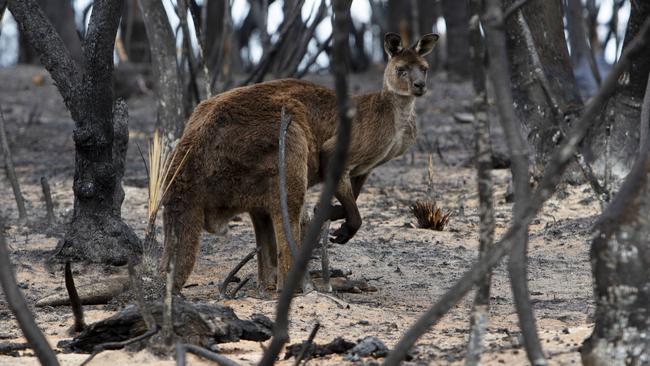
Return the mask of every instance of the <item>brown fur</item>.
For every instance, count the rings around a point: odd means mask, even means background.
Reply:
[[[260,249],[258,256],[258,276],[260,287],[281,289],[291,263],[291,256],[284,234],[279,202],[278,177],[278,144],[280,113],[283,105],[292,119],[286,138],[286,169],[289,216],[294,238],[300,238],[300,221],[307,188],[323,180],[328,158],[334,150],[337,124],[336,96],[333,90],[302,80],[284,79],[238,88],[220,94],[199,104],[190,118],[176,150],[177,156],[188,155],[164,201],[165,247],[160,269],[166,270],[172,250],[177,253],[175,287],[179,291],[194,267],[202,230],[213,232],[235,214],[248,212],[253,222],[257,245]],[[383,91],[352,97],[357,110],[353,123],[348,162],[336,195],[342,205],[334,210],[333,219],[346,218],[345,224],[335,232],[333,241],[345,242],[352,237],[362,223],[355,201],[368,174],[375,167],[403,153],[415,140],[416,129],[413,105],[415,96],[423,95],[427,64],[422,56],[430,51],[438,36],[428,34],[412,48],[403,49],[395,34],[387,34],[385,44],[386,50],[391,57],[386,68]]]

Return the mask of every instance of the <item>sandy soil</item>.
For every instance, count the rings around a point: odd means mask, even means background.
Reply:
[[[290,332],[292,343],[304,340],[317,320],[323,325],[315,340],[325,344],[338,335],[352,340],[373,334],[392,346],[415,319],[469,268],[477,256],[478,227],[476,181],[472,163],[472,126],[454,121],[453,113],[467,111],[472,98],[471,85],[446,83],[444,75],[433,75],[429,93],[416,104],[421,116],[418,143],[406,156],[391,162],[373,172],[358,201],[364,223],[354,239],[345,245],[330,245],[332,267],[351,270],[352,278],[365,279],[379,291],[359,294],[333,294],[339,301],[314,293],[295,297]],[[64,232],[64,224],[71,214],[74,147],[72,139],[73,123],[47,73],[33,66],[0,70],[0,101],[8,126],[8,132],[29,215],[28,225],[19,225],[10,186],[4,174],[0,175],[0,212],[8,221],[6,232],[19,283],[30,305],[47,294],[64,291],[62,268],[44,264]],[[564,365],[580,363],[578,348],[591,331],[593,306],[588,249],[590,229],[600,210],[587,185],[567,187],[549,201],[530,229],[529,275],[533,304],[543,345],[552,365]],[[189,300],[218,301],[232,306],[241,318],[259,311],[273,318],[276,300],[259,298],[256,288],[254,262],[247,265],[238,276],[252,275],[254,279],[239,292],[237,299],[224,301],[219,298],[218,286],[229,270],[254,247],[253,231],[247,215],[232,221],[226,236],[203,235],[200,260],[184,292]],[[154,104],[151,95],[129,99],[131,137],[125,179],[124,219],[142,238],[145,226],[147,192],[144,186],[144,169],[135,143],[144,148],[154,126]],[[504,264],[495,269],[489,323],[483,364],[526,364]],[[418,342],[414,364],[433,365],[462,364],[464,357],[472,295],[468,297]],[[413,228],[409,206],[417,199],[427,198],[427,161],[432,151],[435,174],[432,198],[453,214],[448,228],[441,232]],[[31,308],[52,345],[69,337],[72,315],[68,307]],[[109,351],[98,356],[91,365],[173,365],[172,360],[160,360],[145,351],[133,354],[122,351]],[[512,207],[504,198],[510,175],[507,170],[495,170],[497,237],[507,229]],[[221,345],[222,352],[242,364],[253,364],[261,357],[263,344],[248,341]],[[22,342],[21,334],[4,299],[0,297],[0,342]],[[50,229],[44,224],[45,212],[39,180],[42,175],[49,179],[56,204],[57,225]],[[74,263],[77,284],[91,283],[121,270]],[[378,88],[381,83],[378,72],[353,77],[352,83],[354,91]],[[30,365],[38,363],[29,350],[17,357],[0,356],[1,365]],[[86,316],[89,323],[113,314],[106,306],[86,306]],[[87,355],[58,354],[63,365],[78,365]],[[314,361],[310,364],[350,364],[341,355]],[[493,125],[493,148],[503,151],[505,147],[497,125]],[[32,82],[33,75],[45,75],[45,84],[39,87]],[[309,193],[310,205],[316,201],[318,186]],[[190,364],[204,364],[191,355]],[[324,83],[330,82],[328,77],[314,77]]]

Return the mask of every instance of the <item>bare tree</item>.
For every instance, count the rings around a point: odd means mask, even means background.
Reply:
[[[83,47],[84,55],[83,65],[76,63],[64,43],[35,0],[9,0],[8,6],[23,33],[40,56],[42,62],[53,78],[75,123],[74,137],[76,157],[73,191],[74,195],[74,213],[64,239],[58,249],[58,255],[63,257],[109,263],[122,264],[140,250],[139,240],[128,226],[122,221],[120,212],[124,193],[121,186],[128,135],[126,105],[122,102],[114,103],[112,84],[113,56],[114,42],[122,10],[123,1],[117,0],[95,0]]]

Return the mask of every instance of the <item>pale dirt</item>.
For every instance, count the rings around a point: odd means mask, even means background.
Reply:
[[[447,83],[443,75],[435,75],[430,82],[430,93],[416,104],[421,116],[418,145],[404,157],[391,162],[373,172],[358,201],[364,225],[348,244],[329,246],[332,267],[352,270],[352,278],[368,280],[379,291],[359,294],[333,294],[339,301],[314,293],[295,297],[290,332],[292,343],[305,340],[315,322],[323,324],[315,342],[326,343],[340,335],[351,341],[372,334],[392,346],[415,319],[459,279],[477,257],[478,225],[475,173],[469,160],[472,154],[472,126],[455,122],[452,113],[467,111],[472,98],[471,85]],[[61,266],[47,267],[44,262],[58,242],[71,213],[74,148],[72,138],[73,124],[48,75],[44,86],[33,86],[32,76],[46,73],[40,68],[22,67],[15,69],[0,69],[0,102],[6,118],[15,162],[30,216],[28,226],[17,226],[17,212],[8,180],[0,174],[0,212],[9,222],[6,232],[19,282],[38,322],[53,346],[60,340],[70,338],[71,312],[69,308],[33,308],[34,301],[48,294],[65,290]],[[552,365],[580,364],[578,348],[591,331],[593,307],[589,254],[590,229],[601,210],[588,186],[565,187],[562,195],[553,197],[530,228],[529,273],[532,300],[544,349]],[[184,293],[189,300],[219,301],[218,285],[232,267],[255,246],[249,218],[245,215],[231,222],[225,238],[204,234],[199,261]],[[493,278],[490,320],[482,362],[487,365],[527,365],[504,264],[499,265]],[[147,193],[143,186],[144,170],[135,142],[144,148],[153,128],[154,104],[151,95],[129,100],[131,138],[128,155],[123,216],[142,238],[145,225]],[[463,363],[472,296],[470,294],[418,342],[414,364],[442,365]],[[427,152],[432,151],[435,174],[433,197],[444,209],[454,211],[449,226],[442,232],[411,228],[410,203],[427,197]],[[220,301],[232,307],[242,319],[259,311],[273,318],[276,300],[258,298],[255,281],[256,268],[253,261],[241,270],[239,277],[253,275],[253,280],[241,290],[236,300]],[[172,360],[160,360],[145,351],[134,354],[123,351],[106,351],[95,358],[90,365],[174,365]],[[508,170],[495,170],[497,238],[506,231],[512,205],[504,202],[505,190],[510,176]],[[260,359],[265,344],[246,341],[219,346],[223,353],[243,365],[253,364]],[[21,342],[21,334],[4,299],[0,296],[0,342]],[[39,179],[48,176],[56,204],[57,226],[49,231],[44,226],[45,214]],[[125,269],[105,269],[83,264],[73,264],[77,284],[91,283]],[[375,73],[353,77],[353,90],[366,90],[380,86],[379,76]],[[36,365],[30,350],[18,357],[0,356],[0,365]],[[89,323],[113,314],[106,306],[86,306],[86,318]],[[58,354],[63,365],[79,365],[87,355]],[[351,364],[340,355],[309,362],[315,365]],[[494,149],[506,149],[497,127],[493,123]],[[314,205],[319,187],[309,193],[309,204]],[[189,364],[207,364],[190,355]],[[41,111],[30,120],[30,110]],[[327,77],[317,77],[321,82],[329,82]]]

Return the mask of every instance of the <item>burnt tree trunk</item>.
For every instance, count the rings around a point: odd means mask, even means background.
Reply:
[[[447,58],[446,59],[446,67],[449,77],[453,80],[462,80],[470,78],[469,67],[470,63],[469,44],[469,10],[467,1],[449,0],[442,0],[442,11],[445,19],[447,40],[446,41]]]
[[[595,325],[592,335],[584,342],[581,352],[583,365],[588,366],[613,365],[647,365],[650,358],[650,282],[650,150],[647,150],[636,163],[621,189],[596,225],[596,236],[592,243],[590,255],[594,280],[594,292],[596,303]]]
[[[172,142],[180,137],[184,129],[185,111],[183,103],[185,99],[176,54],[175,37],[163,5],[160,0],[138,0],[146,29],[147,35],[150,40],[149,44],[152,57],[156,93],[158,98],[157,109],[157,121],[156,126],[161,129],[167,142]]]
[[[547,162],[551,152],[559,141],[560,132],[567,127],[563,125],[565,120],[574,118],[579,112],[582,106],[582,102],[573,72],[565,39],[562,12],[561,0],[550,0],[546,1],[530,1],[506,20],[507,45],[511,71],[511,82],[516,109],[527,133],[527,139],[535,158],[534,173],[537,177]],[[537,58],[542,69],[537,71],[533,57]],[[511,6],[516,0],[504,0],[504,6]]]
[[[115,106],[113,98],[112,79],[114,42],[122,9],[123,2],[119,0],[99,0],[95,1],[83,47],[83,65],[76,64],[57,32],[34,0],[10,0],[8,6],[23,33],[40,56],[41,60],[53,78],[75,123],[73,138],[75,143],[74,210],[72,220],[57,253],[58,257],[114,264],[123,264],[136,253],[141,251],[139,240],[120,217],[120,209],[124,194],[121,186],[128,135],[126,103],[118,102]]]
[[[76,26],[74,12],[71,0],[36,0],[48,19],[52,24],[70,53],[71,57],[77,62],[81,62],[83,58],[81,42]],[[20,32],[19,41],[19,63],[38,63],[38,54],[31,46],[28,39],[24,33]]]
[[[611,172],[620,177],[624,176],[630,169],[638,152],[640,131],[639,123],[641,110],[641,106],[650,69],[650,47],[646,47],[641,51],[631,56],[631,62],[628,69],[619,80],[616,94],[606,107],[604,123],[589,139],[594,153],[594,166],[598,168],[607,165],[611,165]],[[631,12],[626,31],[623,47],[624,50],[638,33],[645,20],[650,16],[650,2],[636,2],[637,5],[631,7]],[[609,157],[610,161],[605,161],[608,154],[604,154],[608,142],[612,146],[611,153]],[[607,130],[611,130],[611,137],[607,137]]]

